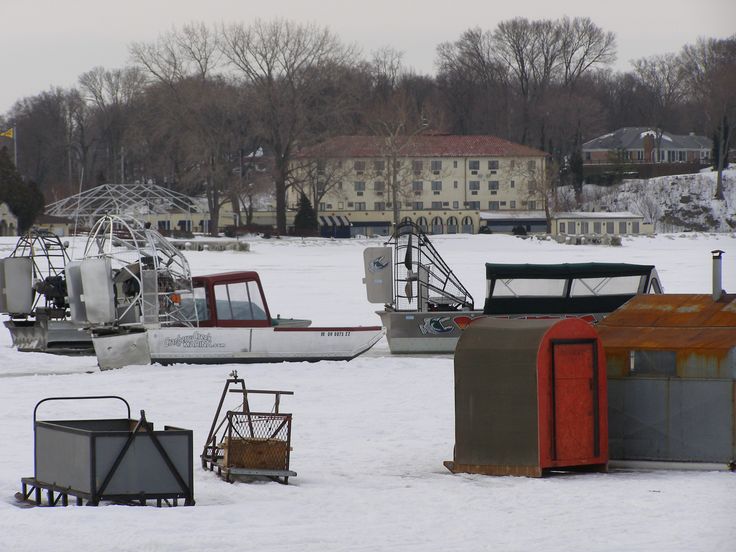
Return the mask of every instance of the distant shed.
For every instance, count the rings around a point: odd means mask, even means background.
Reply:
[[[722,294],[715,302],[712,295],[680,294],[638,295],[600,322],[597,328],[605,349],[608,379],[610,458],[620,460],[651,460],[734,464],[736,454],[736,295]]]
[[[593,326],[579,319],[524,320],[488,318],[476,319],[463,331],[455,351],[455,445],[453,460],[444,463],[452,472],[504,475],[542,476],[545,471],[583,466],[589,469],[605,470],[608,457],[606,382],[602,345]]]

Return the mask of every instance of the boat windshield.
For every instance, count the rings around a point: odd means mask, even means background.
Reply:
[[[205,321],[209,320],[209,311],[207,306],[207,302],[205,288],[201,287],[193,288],[193,294],[187,291],[180,292],[180,312],[184,319],[190,321]]]
[[[222,284],[214,286],[216,303],[217,316],[218,320],[268,320],[258,285],[255,281],[247,281]]]

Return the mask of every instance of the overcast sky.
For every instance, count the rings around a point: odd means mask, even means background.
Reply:
[[[435,48],[439,43],[456,40],[465,29],[476,26],[491,30],[501,21],[520,16],[532,19],[589,16],[600,28],[616,33],[618,48],[617,70],[629,70],[629,60],[678,50],[699,37],[724,38],[736,33],[736,0],[518,0],[505,2],[485,0],[275,0],[268,1],[238,0],[127,0],[112,2],[104,0],[0,0],[0,114],[5,114],[16,100],[45,91],[54,86],[69,87],[75,85],[79,75],[99,65],[109,69],[123,67],[128,61],[128,46],[135,41],[153,41],[163,32],[192,21],[215,23],[247,22],[257,17],[268,19],[279,17],[328,26],[345,41],[357,44],[366,54],[385,45],[404,52],[404,63],[420,73],[434,73]]]

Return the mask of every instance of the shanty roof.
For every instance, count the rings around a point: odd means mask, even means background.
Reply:
[[[659,295],[638,295],[601,321],[597,327],[606,348],[627,348],[631,347],[657,349],[730,349],[736,346],[736,295],[726,295],[716,302],[711,295],[695,294],[661,294]]]
[[[304,158],[365,158],[385,157],[390,150],[396,150],[400,157],[546,157],[546,152],[508,141],[495,136],[485,135],[461,135],[421,134],[416,136],[400,137],[394,141],[394,147],[387,146],[387,138],[382,136],[338,136],[314,146],[302,149],[297,156]]]
[[[78,217],[95,219],[106,214],[125,215],[140,215],[174,213],[189,213],[201,211],[196,200],[183,194],[152,184],[141,185],[105,184],[90,189],[47,205],[45,210],[48,215],[72,218]]]
[[[644,149],[644,139],[649,136],[656,140],[656,130],[649,127],[625,127],[596,138],[583,144],[583,150],[611,150]],[[693,134],[683,135],[677,135],[662,131],[661,143],[662,149],[685,149],[690,150],[711,149],[712,141],[706,137]]]

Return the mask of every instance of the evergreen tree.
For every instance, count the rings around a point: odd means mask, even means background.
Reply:
[[[18,220],[18,234],[24,234],[33,224],[35,220],[44,210],[44,197],[34,182],[24,182],[22,178],[14,165],[6,148],[1,148],[0,153],[0,202],[7,203],[10,209]]]
[[[297,212],[295,216],[294,225],[296,235],[303,236],[308,236],[315,235],[317,230],[318,224],[317,217],[310,201],[303,192],[300,196]]]

